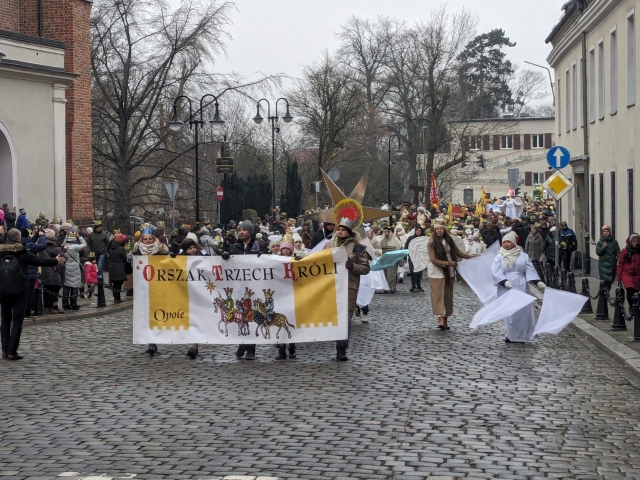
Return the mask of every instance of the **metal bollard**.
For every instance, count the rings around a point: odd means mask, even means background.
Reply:
[[[43,286],[40,280],[38,278],[38,287],[35,291],[35,307],[34,316],[44,316],[44,291]]]
[[[573,293],[577,293],[576,287],[575,276],[573,272],[569,272],[567,276],[567,291]]]
[[[567,272],[564,268],[560,268],[560,282],[559,289],[563,291],[567,291]]]
[[[552,282],[551,284],[553,289],[558,289],[560,288],[559,279],[559,268],[556,266],[553,267]]]
[[[618,331],[627,330],[625,319],[622,311],[624,302],[624,295],[622,287],[617,287],[615,294],[615,301],[614,314],[612,326],[611,330]]]
[[[587,313],[591,314],[593,311],[590,294],[589,289],[589,283],[588,278],[582,278],[582,284],[581,295],[588,297],[580,313]]]
[[[106,301],[104,289],[104,283],[102,279],[99,279],[98,284],[98,286],[97,307],[106,307]]]
[[[607,301],[606,294],[606,288],[604,282],[601,281],[599,285],[597,307],[596,306],[595,319],[598,320],[609,320],[608,311]]]
[[[537,260],[533,260],[532,263],[534,267],[534,268],[538,275],[540,279],[546,283],[546,281],[541,263]]]
[[[635,293],[632,298],[633,303],[632,310],[634,325],[634,341],[640,341],[640,294]]]

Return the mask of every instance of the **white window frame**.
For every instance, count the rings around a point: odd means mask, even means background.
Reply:
[[[483,142],[482,135],[471,135],[469,141],[469,149],[475,151],[484,149],[483,148]]]
[[[531,148],[534,149],[541,149],[545,148],[544,143],[544,134],[532,134],[531,137]]]
[[[565,105],[565,128],[567,133],[569,133],[571,129],[571,100],[570,102],[571,95],[570,71],[568,67],[565,72],[565,88],[566,92],[565,99],[566,104]]]
[[[598,119],[603,121],[605,114],[605,69],[604,46],[604,39],[601,39],[598,43],[598,66],[597,64],[598,72]]]
[[[575,61],[572,65],[572,125],[572,129],[575,130],[577,129],[578,102],[577,95],[578,90],[577,87],[577,69]]]
[[[596,119],[595,102],[595,97],[596,93],[595,86],[595,49],[593,45],[589,51],[588,68],[589,72],[588,73],[588,96],[589,122],[594,123]]]
[[[500,143],[501,145],[501,149],[513,149],[513,145],[514,141],[513,135],[501,135]]]
[[[614,26],[610,32],[610,47],[609,70],[609,84],[610,108],[609,114],[614,116],[617,112],[617,102],[618,98],[617,85],[618,81],[617,76],[617,42],[616,27]]]
[[[635,94],[636,72],[636,65],[635,26],[635,21],[634,8],[627,15],[626,25],[627,29],[626,42],[627,46],[626,51],[626,106],[629,107],[635,105]]]
[[[562,104],[561,99],[562,101],[561,81],[559,77],[557,80],[557,104],[558,112],[557,110],[558,128],[558,136],[562,136]]]

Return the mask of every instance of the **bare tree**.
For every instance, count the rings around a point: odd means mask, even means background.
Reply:
[[[547,88],[548,82],[546,77],[542,72],[535,70],[519,70],[516,66],[516,70],[510,82],[512,91],[515,99],[514,111],[513,113],[517,116],[523,113],[523,109],[528,106],[530,102],[546,98],[550,94]]]

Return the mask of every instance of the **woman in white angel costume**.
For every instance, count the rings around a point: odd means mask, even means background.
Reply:
[[[507,217],[516,219],[520,217],[519,216],[522,211],[522,207],[523,203],[520,197],[512,198],[509,194],[504,201],[500,200],[495,205],[499,207],[500,209]]]
[[[491,270],[497,290],[497,297],[506,294],[512,287],[530,295],[529,283],[535,284],[542,289],[546,287],[541,281],[528,255],[521,251],[517,244],[516,234],[511,231],[502,238],[502,246],[492,265]],[[504,319],[507,332],[505,339],[505,343],[523,343],[530,340],[536,325],[534,305],[530,304]]]

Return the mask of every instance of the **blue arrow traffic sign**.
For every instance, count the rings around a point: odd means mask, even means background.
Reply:
[[[553,168],[560,169],[565,167],[569,164],[570,160],[570,155],[569,151],[565,148],[561,146],[555,146],[548,151],[546,158],[549,165]]]

